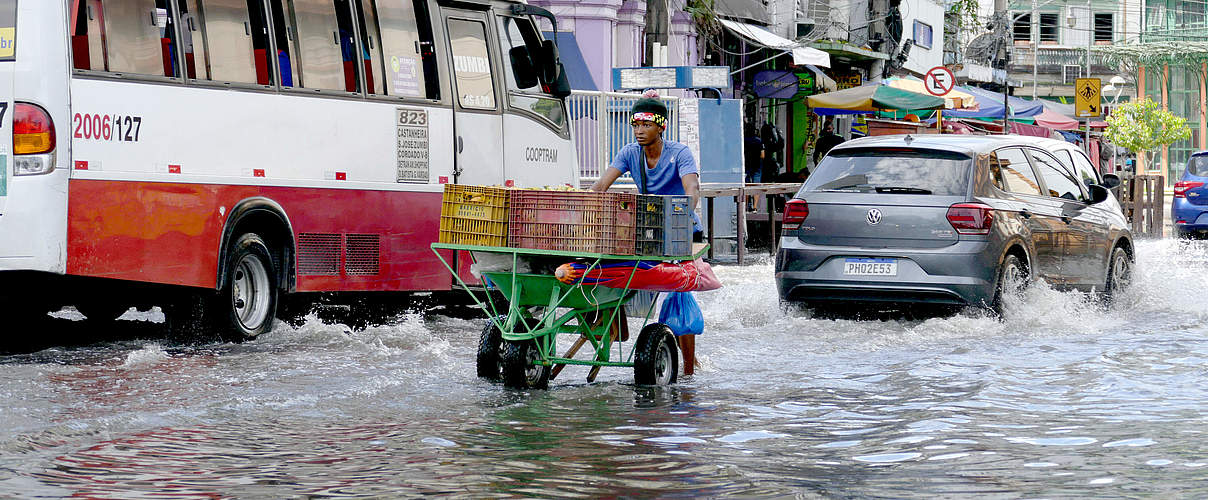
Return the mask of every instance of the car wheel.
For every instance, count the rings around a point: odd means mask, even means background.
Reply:
[[[541,364],[542,358],[539,345],[535,339],[519,341],[504,341],[502,351],[502,373],[505,386],[516,389],[546,389],[548,386],[551,368]]]
[[[1014,254],[1009,254],[1004,259],[999,269],[992,309],[995,314],[1001,316],[1004,296],[1012,295],[1018,295],[1025,289],[1028,283],[1029,272],[1026,265]]]
[[[1107,304],[1111,304],[1118,295],[1131,284],[1131,278],[1133,263],[1132,258],[1124,248],[1118,246],[1113,249],[1108,264],[1107,273],[1107,277],[1104,289],[1104,299]]]
[[[672,331],[667,325],[660,323],[653,323],[643,328],[639,335],[634,350],[634,369],[635,385],[669,385],[676,383],[678,371],[678,357],[676,339]]]

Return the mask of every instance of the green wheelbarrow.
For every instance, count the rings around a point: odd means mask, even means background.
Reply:
[[[668,385],[676,382],[679,368],[678,346],[671,329],[663,324],[651,321],[654,303],[645,309],[642,327],[635,341],[627,345],[629,330],[625,307],[638,293],[628,288],[613,288],[595,285],[562,283],[551,273],[515,272],[521,264],[532,259],[580,260],[595,268],[605,261],[635,261],[649,261],[675,261],[690,260],[703,255],[707,247],[699,245],[692,256],[667,257],[627,256],[500,247],[434,243],[432,248],[456,281],[489,317],[480,337],[476,360],[477,376],[504,383],[507,387],[522,389],[546,388],[566,365],[590,366],[588,381],[593,381],[601,367],[628,367],[633,369],[635,383],[641,385]],[[483,286],[477,289],[465,283],[439,250],[468,251],[476,263],[490,254],[492,263],[504,270],[481,270]],[[583,346],[590,346],[586,359],[574,357]],[[570,346],[560,356],[558,351],[560,338]]]

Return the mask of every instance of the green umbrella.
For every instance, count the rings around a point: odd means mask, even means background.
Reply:
[[[944,99],[939,97],[917,93],[884,85],[867,85],[842,90],[809,96],[807,100],[809,106],[815,108],[827,108],[854,111],[904,110],[922,110],[943,109],[945,105]]]

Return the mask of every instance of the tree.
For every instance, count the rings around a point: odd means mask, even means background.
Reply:
[[[1185,118],[1176,116],[1168,111],[1161,109],[1159,104],[1147,98],[1144,98],[1117,106],[1107,119],[1109,125],[1103,136],[1113,144],[1126,148],[1138,155],[1145,154],[1146,165],[1151,165],[1159,148],[1191,137],[1191,129],[1187,126]]]

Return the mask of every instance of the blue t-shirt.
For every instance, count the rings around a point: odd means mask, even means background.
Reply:
[[[642,147],[636,142],[628,144],[619,151],[610,166],[624,173],[629,173],[640,190],[645,194],[672,195],[685,195],[681,176],[700,173],[696,162],[687,146],[681,143],[664,139],[662,153],[655,167],[645,169],[646,181],[644,190],[642,184],[641,169],[646,166],[646,159]],[[694,230],[701,230],[700,221],[693,212]]]

